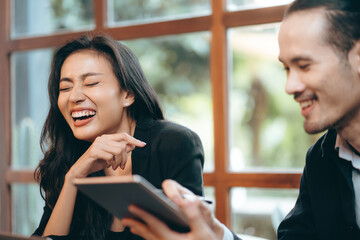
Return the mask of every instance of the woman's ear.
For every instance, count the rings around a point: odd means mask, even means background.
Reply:
[[[124,101],[124,107],[129,107],[134,103],[135,99],[135,97],[133,93],[129,91],[126,91],[126,93]]]

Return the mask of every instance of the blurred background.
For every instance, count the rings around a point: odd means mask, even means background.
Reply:
[[[44,204],[37,184],[33,179],[32,172],[42,157],[39,142],[40,134],[48,109],[47,83],[53,51],[67,40],[87,32],[108,34],[131,48],[138,57],[150,83],[159,96],[167,119],[185,125],[199,134],[205,149],[205,159],[204,176],[206,197],[214,200],[213,210],[217,217],[235,232],[246,235],[244,239],[276,239],[276,227],[294,205],[298,192],[299,182],[307,150],[318,136],[307,136],[302,127],[303,122],[298,104],[284,92],[286,74],[278,60],[277,34],[284,9],[291,0],[5,0],[0,3],[0,62],[2,75],[0,79],[2,88],[0,96],[0,179],[1,187],[0,210],[0,230],[29,236],[38,226]]]

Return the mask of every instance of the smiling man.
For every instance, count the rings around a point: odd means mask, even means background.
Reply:
[[[300,193],[294,208],[280,225],[278,232],[279,239],[360,239],[360,105],[360,4],[358,0],[317,0],[298,0],[291,5],[286,14],[279,33],[280,61],[284,64],[287,74],[286,92],[294,96],[295,101],[299,103],[304,120],[304,130],[311,134],[328,130],[307,153],[306,164],[300,185]]]
[[[360,0],[295,0],[286,11],[279,35],[279,42],[280,50],[279,59],[283,64],[287,73],[286,92],[294,96],[294,100],[299,103],[304,120],[304,130],[311,134],[327,131],[307,152],[306,163],[301,181],[299,195],[295,206],[279,226],[277,239],[284,240],[360,240],[360,51]],[[133,231],[147,239],[175,239],[179,240],[202,239],[206,240],[215,239],[237,239],[210,214],[208,208],[198,200],[192,203],[185,200],[180,197],[186,190],[174,182],[168,181],[163,184],[164,191],[174,202],[178,204],[190,221],[191,231],[187,234],[174,233],[152,216],[136,208],[129,209],[135,214],[142,218],[148,225],[129,219],[125,219],[124,224],[130,226]]]

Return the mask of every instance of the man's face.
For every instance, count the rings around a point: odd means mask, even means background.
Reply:
[[[305,119],[304,124],[305,131],[309,133],[317,133],[332,127],[339,129],[343,128],[354,122],[356,118],[360,120],[360,82],[358,70],[359,68],[359,49],[357,43],[347,56],[343,57],[331,46],[326,41],[327,20],[322,9],[314,9],[312,10],[301,11],[290,14],[283,22],[279,34],[279,42],[280,52],[279,59],[283,63],[287,73],[286,92],[294,96],[295,101],[299,103],[301,108],[301,112]]]

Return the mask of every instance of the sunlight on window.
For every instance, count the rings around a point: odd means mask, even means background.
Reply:
[[[113,0],[108,0],[108,25],[112,26],[117,25],[126,25],[157,21],[169,20],[199,16],[211,14],[211,9],[210,0],[168,0],[164,1],[154,0],[123,0],[119,1]]]
[[[12,125],[12,169],[35,168],[43,155],[40,148],[40,136],[44,121],[47,115],[49,104],[47,89],[47,84],[50,71],[50,66],[53,49],[41,49],[32,51],[16,52],[11,55],[12,75]]]
[[[231,11],[246,9],[258,8],[275,6],[287,4],[293,1],[294,0],[228,0],[227,7],[228,10]]]
[[[29,236],[34,232],[40,222],[41,216],[43,212],[43,208],[45,203],[43,199],[41,198],[39,190],[39,186],[36,184],[11,184],[12,192],[11,200],[12,212],[12,232],[21,235]]]
[[[24,0],[11,0],[11,38],[25,37],[49,34],[56,32],[86,30],[90,30],[94,27],[93,4],[93,0],[84,0],[80,1],[70,0],[38,0],[34,1]]]
[[[237,187],[231,189],[231,204],[232,224],[232,228],[235,233],[239,233],[256,237],[259,237],[271,240],[276,240],[276,231],[280,223],[287,214],[294,206],[298,193],[298,189],[271,189],[249,188],[241,188]]]

